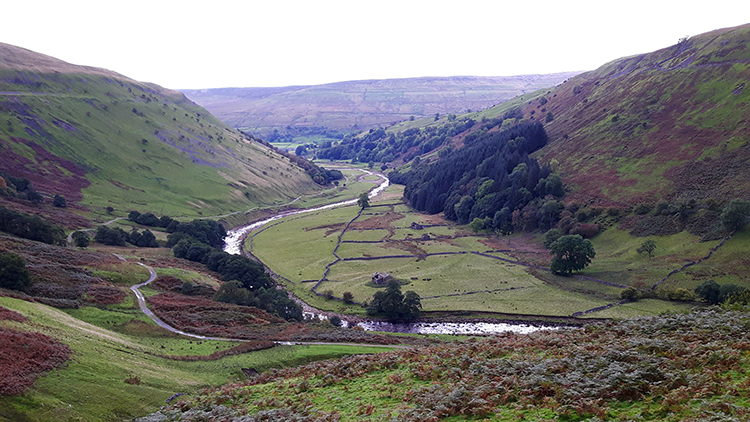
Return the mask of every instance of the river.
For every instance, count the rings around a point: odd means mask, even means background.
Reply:
[[[430,334],[446,334],[469,335],[496,334],[506,332],[527,333],[543,329],[552,329],[556,327],[539,326],[520,324],[474,322],[470,323],[465,322],[449,323],[444,322],[434,323],[419,322],[415,323],[393,323],[377,321],[366,321],[357,324],[367,331]],[[274,216],[243,226],[238,227],[228,231],[225,240],[224,251],[231,254],[240,254],[242,250],[242,241],[245,235],[269,223],[285,217],[339,207],[356,203],[358,199],[352,199],[313,208],[282,212]],[[390,182],[386,176],[365,170],[359,170],[371,175],[375,174],[383,179],[382,183],[368,193],[369,198],[373,198],[382,192],[389,186]],[[327,319],[322,313],[316,314],[308,311],[309,316]]]

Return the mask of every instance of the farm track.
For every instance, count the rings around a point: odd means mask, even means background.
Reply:
[[[131,286],[131,289],[136,296],[141,311],[151,319],[160,327],[174,333],[184,336],[202,340],[207,340],[237,342],[246,342],[251,340],[217,337],[203,336],[185,332],[169,325],[164,322],[149,309],[142,293],[139,289],[151,283],[157,276],[156,271],[151,267],[139,262],[138,264],[145,268],[150,272],[149,277],[145,282]],[[273,341],[276,345],[339,345],[359,346],[408,349],[414,347],[403,345],[385,345],[361,343],[313,342],[286,341]],[[127,261],[121,255],[114,253],[115,256],[122,261]]]

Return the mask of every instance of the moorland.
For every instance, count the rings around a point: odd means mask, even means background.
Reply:
[[[2,209],[0,313],[0,421],[129,420],[155,412],[140,420],[747,420],[750,249],[747,108],[750,25],[695,36],[658,51],[616,60],[557,85],[526,93],[487,109],[431,115],[319,142],[312,138],[296,156],[218,119],[179,93],[100,69],[77,66],[0,43],[0,205]],[[419,319],[441,321],[542,321],[559,326],[527,335],[471,336],[399,335],[364,331],[353,324],[366,318],[396,319],[381,305],[397,287],[420,302]],[[220,250],[226,230],[284,212],[358,198],[357,204],[283,217],[242,238],[243,255]],[[560,249],[567,241],[591,251],[582,265],[560,272]],[[150,279],[152,268],[157,278],[140,290],[153,314],[190,338],[165,330],[142,312],[130,287]],[[374,199],[366,195],[380,177],[362,170],[386,173],[394,184]],[[303,319],[301,310],[313,307],[329,319]],[[392,283],[377,283],[386,272]]]

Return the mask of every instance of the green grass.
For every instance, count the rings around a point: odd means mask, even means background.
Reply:
[[[322,190],[304,172],[276,153],[258,143],[245,141],[236,130],[230,128],[176,92],[159,89],[153,90],[134,82],[118,83],[97,75],[34,75],[43,85],[33,89],[42,95],[0,95],[4,99],[23,102],[32,117],[48,123],[42,127],[49,135],[45,136],[9,111],[0,111],[0,120],[12,123],[0,125],[0,139],[17,153],[43,165],[54,165],[56,170],[67,172],[59,165],[41,161],[24,145],[10,139],[21,135],[39,144],[55,155],[70,160],[87,171],[86,178],[92,183],[83,190],[84,198],[82,202],[96,213],[110,205],[117,209],[132,209],[176,216],[200,216],[247,209],[254,206],[288,202],[292,198]],[[0,84],[0,91],[23,92],[33,88],[11,83],[12,77]],[[64,121],[75,129],[70,130],[52,122]],[[27,128],[36,131],[36,135],[26,133]],[[9,71],[0,71],[1,76]]]
[[[18,323],[6,321],[0,322],[4,326],[24,331],[34,331],[46,334],[70,346],[73,351],[72,359],[67,366],[38,379],[33,387],[23,396],[0,398],[0,421],[26,420],[31,421],[117,421],[134,418],[157,410],[169,396],[177,392],[193,393],[202,387],[215,386],[240,378],[240,368],[253,367],[261,371],[274,367],[300,364],[320,359],[333,358],[356,353],[378,353],[389,349],[355,346],[286,346],[224,358],[216,361],[182,362],[161,358],[154,355],[205,355],[232,346],[226,342],[200,341],[176,337],[143,321],[142,317],[89,308],[64,312],[42,305],[0,296],[0,305],[16,311],[30,318],[30,322]],[[124,383],[127,378],[140,378],[140,385]],[[131,334],[125,334],[101,327],[108,325]]]
[[[703,257],[719,242],[715,241],[701,243],[697,237],[684,232],[669,236],[654,236],[643,238],[632,237],[626,231],[612,228],[603,232],[592,240],[597,254],[592,263],[586,270],[585,274],[595,277],[640,288],[649,287],[665,276],[671,271],[680,267],[686,263]],[[649,259],[647,255],[637,253],[636,249],[647,239],[655,240],[657,247],[653,258]]]

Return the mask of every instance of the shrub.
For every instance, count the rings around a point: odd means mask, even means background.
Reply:
[[[58,194],[57,193],[54,197],[52,205],[55,207],[64,208],[67,206],[66,201],[64,197]]]
[[[12,253],[4,253],[0,255],[0,287],[13,290],[24,291],[31,284],[29,274],[25,267],[25,262],[23,258],[16,254]]]
[[[342,322],[339,316],[335,315],[329,319],[329,321],[332,326],[339,327],[342,325]]]
[[[85,232],[81,231],[77,231],[72,234],[72,239],[77,247],[81,247],[84,248],[89,246],[90,242],[90,238]]]
[[[544,242],[544,247],[548,249],[549,249],[552,243],[553,243],[560,238],[562,234],[560,230],[556,228],[552,228],[554,229],[551,229],[545,233]]]
[[[568,234],[573,235],[579,235],[586,239],[591,238],[595,236],[599,233],[600,229],[597,224],[581,223],[575,224]]]
[[[651,205],[645,204],[639,204],[634,208],[633,212],[637,215],[643,215],[647,214],[652,211],[653,207]]]
[[[352,292],[351,292],[348,291],[343,293],[343,301],[348,304],[352,304],[354,301],[354,297]]]
[[[620,293],[620,298],[624,300],[627,300],[636,301],[642,297],[642,292],[632,287],[628,287]]]

